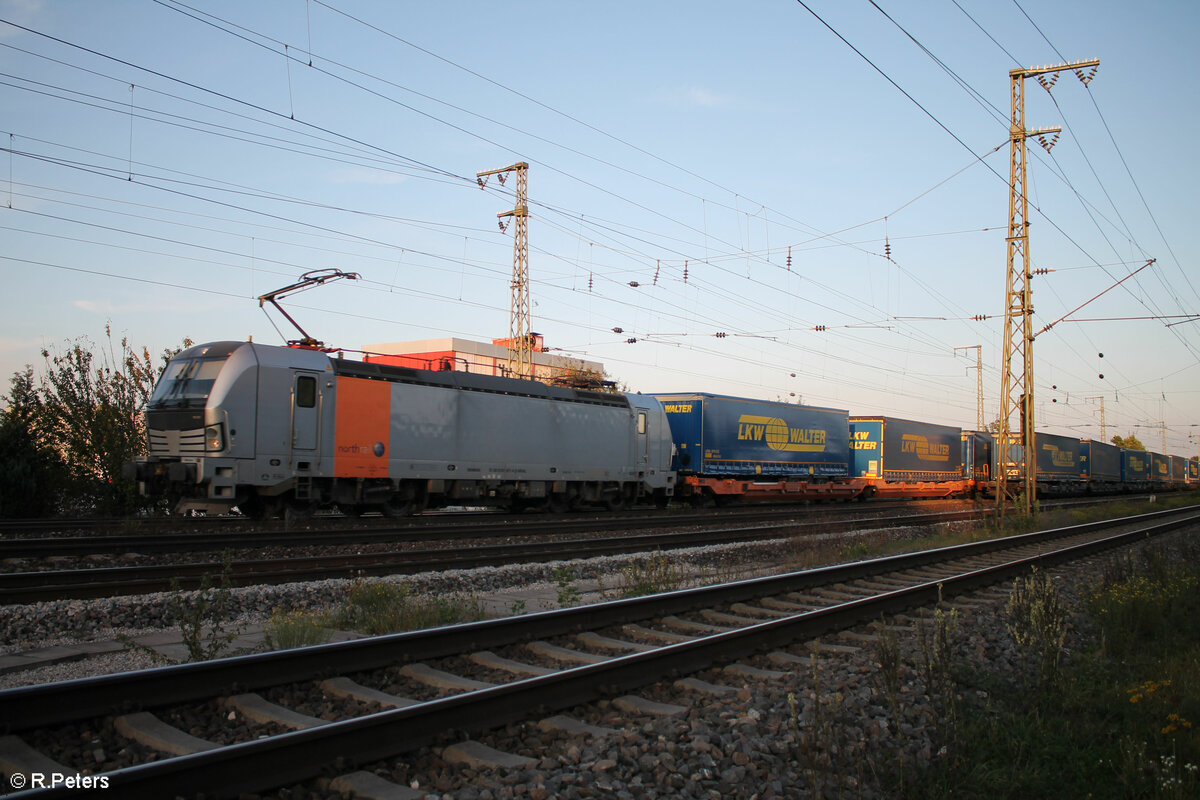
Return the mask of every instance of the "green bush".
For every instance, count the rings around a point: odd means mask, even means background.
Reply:
[[[350,588],[347,599],[332,618],[337,627],[375,635],[435,627],[482,619],[486,616],[482,603],[477,597],[455,594],[442,597],[413,597],[407,585],[384,582],[356,581]]]
[[[274,650],[288,649],[324,643],[330,640],[332,632],[328,626],[329,620],[326,614],[276,610],[272,615],[266,626],[265,633],[265,641],[268,648]]]

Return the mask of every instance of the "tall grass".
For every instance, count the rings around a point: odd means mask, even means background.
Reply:
[[[351,585],[346,601],[332,616],[334,624],[340,628],[376,635],[435,627],[482,619],[486,616],[482,602],[475,596],[454,594],[443,596],[414,596],[405,584],[358,581]]]
[[[1094,630],[1093,644],[1068,662],[1048,664],[1046,650],[1060,650],[1056,610],[1038,622],[1037,604],[1054,606],[1046,595],[1047,585],[1035,581],[1018,586],[1010,603],[1009,624],[1025,626],[1024,643],[1042,668],[1040,691],[1031,693],[1021,677],[982,672],[960,673],[960,688],[966,697],[986,689],[987,703],[964,709],[948,746],[949,757],[936,769],[922,776],[912,796],[939,798],[1200,798],[1200,624],[1200,543],[1184,538],[1145,547],[1140,556],[1116,558],[1080,613],[1079,626]]]
[[[308,612],[277,610],[266,624],[266,644],[271,649],[282,649],[318,644],[329,640],[334,629],[362,632],[369,635],[379,635],[441,626],[482,619],[486,616],[482,601],[475,596],[454,594],[438,597],[414,596],[407,585],[384,582],[355,581],[351,585],[343,602],[332,610],[319,612]]]

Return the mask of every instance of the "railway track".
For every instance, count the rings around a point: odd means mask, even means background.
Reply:
[[[767,522],[801,518],[812,521],[893,513],[925,513],[942,508],[954,510],[977,509],[982,516],[993,512],[993,503],[953,499],[912,501],[871,501],[844,505],[798,506],[794,504],[737,506],[701,511],[649,511],[620,514],[589,514],[521,516],[494,512],[434,513],[399,520],[376,517],[315,516],[294,525],[282,522],[260,523],[237,517],[140,518],[0,520],[0,560],[96,555],[216,552],[228,549],[363,544],[463,538],[491,538],[534,535],[545,531],[582,533],[619,528],[629,530],[705,525],[720,521]],[[1043,501],[1044,509],[1144,498],[1135,496]]]
[[[1200,522],[1200,512],[1183,509],[654,596],[302,649],[254,655],[0,692],[0,716],[11,734],[0,740],[0,762],[8,775],[83,774],[90,770],[71,746],[85,732],[103,730],[106,738],[134,743],[141,762],[89,777],[127,797],[231,797],[336,775],[346,785],[378,778],[354,772],[355,767],[413,752],[440,739],[474,752],[476,763],[517,763],[461,737],[523,720],[541,719],[543,729],[565,735],[604,736],[613,733],[579,722],[591,704],[601,700],[634,716],[673,712],[657,690],[658,706],[632,694],[669,679],[666,693],[688,691],[717,695],[729,688],[686,677],[719,664],[738,670],[739,680],[771,680],[767,669],[745,661],[774,664],[775,675],[797,670],[804,659],[779,648],[974,592],[1028,571],[1086,557]],[[204,715],[218,719],[240,715],[263,721],[244,738],[218,746],[174,725]],[[23,793],[20,797],[70,797],[78,789],[62,786]],[[322,718],[308,713],[317,706],[328,709]],[[397,798],[405,787],[391,785]]]
[[[17,530],[31,522],[43,533],[61,530],[38,521],[19,521],[13,529],[0,526],[0,560],[105,554],[213,552],[228,549],[285,546],[340,545],[464,538],[495,538],[569,532],[580,533],[618,529],[630,530],[694,526],[732,520],[743,523],[780,521],[800,517],[819,519],[899,512],[921,513],[930,509],[924,504],[884,502],[809,509],[795,506],[749,507],[703,512],[680,511],[619,514],[552,516],[520,516],[492,513],[441,514],[409,518],[402,522],[380,518],[351,520],[339,517],[309,518],[302,527],[275,525],[263,528],[237,518],[199,517],[193,521],[213,520],[214,524],[181,531],[192,526],[192,521],[175,520],[170,531],[156,524],[148,530],[129,533],[89,535],[18,535]],[[956,500],[950,508],[969,504]],[[210,530],[211,526],[233,530]]]
[[[445,547],[354,553],[335,553],[313,556],[229,561],[227,572],[222,561],[144,566],[104,567],[0,573],[0,605],[60,599],[106,597],[199,587],[219,577],[228,579],[231,586],[279,584],[335,578],[354,578],[495,566],[533,561],[564,560],[623,553],[649,552],[829,532],[863,526],[884,527],[933,525],[981,518],[975,510],[878,518],[796,523],[788,515],[783,523],[767,527],[748,525],[710,527],[696,530],[590,538],[564,538],[492,545],[473,544],[470,548]],[[557,523],[537,526],[538,534],[566,532]],[[437,538],[425,528],[419,540]],[[579,527],[588,531],[596,529],[593,521]],[[517,535],[510,526],[506,536]],[[462,530],[455,529],[456,535],[465,536]]]

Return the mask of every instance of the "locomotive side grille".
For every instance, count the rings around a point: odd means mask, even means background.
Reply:
[[[205,451],[205,437],[203,428],[189,430],[163,430],[149,429],[150,454],[166,456],[179,455],[202,455]]]

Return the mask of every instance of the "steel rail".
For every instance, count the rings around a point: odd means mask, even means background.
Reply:
[[[0,559],[80,555],[105,555],[197,552],[256,547],[419,541],[424,538],[483,538],[536,535],[548,529],[584,532],[620,527],[631,529],[701,525],[728,518],[742,522],[764,522],[805,517],[813,524],[827,522],[831,516],[838,525],[855,521],[836,519],[844,515],[919,508],[916,504],[958,502],[962,500],[926,499],[915,501],[874,500],[850,505],[826,505],[816,508],[794,504],[760,504],[694,512],[652,511],[620,515],[516,516],[500,512],[470,512],[462,515],[432,514],[399,520],[378,517],[364,518],[316,516],[304,521],[307,529],[297,530],[294,523],[258,523],[242,518],[218,517],[0,521]],[[144,532],[72,536],[20,536],[32,530],[102,528],[149,528]],[[1118,501],[1126,496],[1042,502],[1043,508]],[[183,527],[234,527],[232,531],[196,531],[157,533],[152,529],[166,526]],[[974,509],[982,516],[991,516],[994,507]]]
[[[183,786],[209,797],[230,797],[309,779],[325,769],[346,769],[347,764],[363,764],[420,748],[451,728],[475,733],[529,717],[575,706],[654,683],[666,675],[699,671],[726,659],[804,639],[975,590],[1021,574],[1036,566],[1043,568],[1178,529],[1200,519],[1194,512],[1191,516],[889,592],[648,651],[463,694],[205,752],[107,772],[111,785],[125,797],[171,797]],[[75,789],[55,789],[21,793],[13,797],[70,797]],[[762,587],[792,576],[744,582]],[[972,544],[942,551],[975,549]],[[672,594],[658,597],[673,606]],[[655,615],[669,612],[658,606]],[[564,618],[572,614],[551,611]],[[590,619],[588,625],[604,624]]]
[[[489,513],[470,514],[448,524],[444,516],[411,518],[402,523],[381,518],[369,520],[369,527],[345,529],[340,526],[315,530],[248,529],[230,532],[130,533],[113,535],[0,538],[0,559],[99,554],[200,552],[253,547],[343,544],[416,541],[432,538],[485,538],[535,535],[549,531],[588,532],[615,528],[638,529],[654,527],[668,528],[707,524],[731,518],[740,522],[771,521],[794,518],[808,513],[804,507],[793,506],[786,508],[746,508],[735,510],[673,513],[651,512],[629,515],[582,516],[578,515],[532,518]],[[826,514],[857,513],[872,507],[859,504],[852,507],[822,509]],[[873,507],[880,511],[903,507],[907,504],[888,503]],[[306,522],[321,526],[323,518],[313,518]],[[230,520],[229,524],[248,524],[246,520]],[[333,522],[342,523],[342,518],[328,518]],[[124,524],[117,520],[114,527]]]
[[[349,578],[502,565],[537,560],[570,559],[622,553],[642,552],[792,536],[816,529],[824,532],[857,524],[885,527],[928,525],[978,518],[978,512],[972,510],[876,519],[794,523],[772,528],[739,526],[686,532],[483,546],[475,546],[466,551],[444,548],[231,561],[228,578],[232,586],[277,584],[335,578]],[[216,562],[0,573],[0,605],[70,598],[90,598],[197,588],[217,578],[224,566]]]

